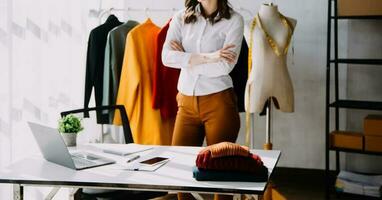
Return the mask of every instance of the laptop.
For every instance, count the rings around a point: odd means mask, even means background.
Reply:
[[[77,170],[79,170],[111,164],[115,163],[115,161],[104,157],[86,152],[80,152],[70,153],[67,148],[60,134],[57,129],[52,128],[41,125],[36,123],[28,122],[28,124],[31,130],[45,159],[50,162],[70,168]]]

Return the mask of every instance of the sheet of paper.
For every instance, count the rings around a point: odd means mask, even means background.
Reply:
[[[101,150],[105,153],[108,153],[121,156],[125,156],[141,152],[151,150],[154,148],[142,145],[135,144],[123,145],[114,145],[111,147],[110,145],[104,144],[97,144],[97,148]],[[91,144],[90,145],[91,147]]]

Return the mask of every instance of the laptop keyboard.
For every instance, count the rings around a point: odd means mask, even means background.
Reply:
[[[76,167],[80,167],[91,166],[95,164],[96,164],[96,163],[85,159],[73,156],[72,157],[72,158]]]

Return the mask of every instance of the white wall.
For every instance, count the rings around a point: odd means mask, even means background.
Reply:
[[[183,8],[184,1],[178,0],[117,0],[99,1],[89,0],[83,1],[69,0],[58,1],[40,0],[36,1],[22,0],[0,0],[0,163],[0,168],[15,160],[22,158],[38,151],[26,125],[26,121],[35,121],[55,126],[60,111],[82,107],[85,72],[85,56],[89,31],[98,24],[99,19],[89,16],[89,10],[103,8],[146,8]],[[294,0],[282,1],[272,1],[277,4],[284,15],[294,18],[298,21],[289,55],[289,68],[295,91],[295,113],[287,114],[274,110],[273,115],[273,139],[274,149],[280,149],[283,153],[279,166],[324,169],[325,85],[327,0]],[[261,148],[265,140],[265,118],[256,116],[255,121],[255,148]],[[230,0],[234,8],[242,7],[250,10],[254,15],[257,11],[261,1],[245,0]],[[115,12],[121,21],[131,19],[143,22],[146,18],[145,12]],[[151,12],[147,13],[157,25],[161,26],[172,16],[173,12]],[[354,40],[348,38],[348,22],[341,22],[340,36],[340,47],[344,49]],[[347,96],[347,69],[341,69],[340,81],[342,90],[341,95]],[[353,117],[345,114],[341,115],[342,128],[351,128]],[[8,199],[10,192],[9,188],[0,186],[0,199]],[[94,126],[89,132],[82,135],[84,141],[92,139],[91,135],[100,128]],[[244,143],[244,114],[239,142]],[[246,20],[250,20],[251,16],[246,11],[241,11]],[[358,83],[351,76],[350,85]],[[376,91],[367,92],[368,95],[381,90],[378,86]],[[87,122],[86,126],[90,127],[95,122]],[[374,71],[364,76],[375,76]],[[349,52],[345,51],[340,54],[345,57]],[[364,53],[377,52],[373,49]],[[356,73],[350,70],[350,74]],[[345,123],[348,117],[350,121]],[[28,149],[23,148],[28,145]]]
[[[53,127],[57,127],[57,120],[61,111],[82,107],[83,102],[85,67],[85,59],[88,35],[90,28],[93,28],[98,21],[88,17],[88,13],[91,8],[98,9],[99,3],[91,0],[85,1],[68,0],[60,1],[38,0],[34,1],[24,0],[0,0],[0,127],[0,167],[4,167],[12,162],[40,152],[25,122],[30,121],[42,123]],[[26,199],[42,199],[42,194],[48,192],[48,189],[38,190],[29,187],[26,191]],[[11,191],[9,186],[0,185],[0,199],[11,199]],[[88,135],[84,134],[80,137],[87,139]]]
[[[348,53],[350,58],[382,58],[382,24],[380,20],[372,20],[370,21],[355,21],[349,22],[349,33],[348,40],[349,44]],[[382,101],[382,70],[381,66],[363,65],[350,65],[347,67],[348,73],[348,80],[347,84],[348,98],[357,100],[376,101]],[[382,157],[380,156],[349,154],[345,156],[347,164],[344,168],[361,172],[370,173],[382,173]],[[382,114],[382,112],[375,111],[355,110],[349,110],[347,113],[347,130],[351,130],[363,132],[363,120],[366,115],[371,114]]]
[[[8,24],[9,14],[7,11],[9,7],[8,2],[4,1],[0,1],[0,71],[1,69],[0,78],[0,167],[2,167],[9,163],[11,155],[8,153],[11,147],[10,138],[10,125],[9,121],[10,117],[10,100],[8,97],[9,91],[10,93],[9,84],[10,77],[9,74],[10,65],[9,43]],[[9,194],[10,186],[4,186],[0,188],[0,199],[5,199],[3,194]]]
[[[294,87],[295,95],[295,112],[291,114],[283,113],[274,109],[273,113],[272,126],[273,131],[272,138],[274,149],[278,149],[282,150],[282,156],[279,166],[303,168],[322,168],[324,161],[324,79],[326,47],[325,43],[326,29],[326,1],[296,1],[276,1],[280,11],[285,15],[297,19],[297,26],[293,38],[293,45],[289,52],[289,58],[288,65]],[[255,148],[261,148],[265,140],[265,117],[256,117],[255,124]],[[248,1],[240,1],[243,7],[252,8],[253,13],[257,13],[260,2]]]

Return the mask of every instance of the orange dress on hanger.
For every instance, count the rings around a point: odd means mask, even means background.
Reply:
[[[135,143],[142,144],[148,144],[167,145],[171,144],[172,132],[169,128],[166,121],[162,121],[160,111],[152,108],[152,104],[153,90],[152,85],[154,78],[155,51],[157,43],[156,39],[158,34],[159,34],[160,28],[153,23],[149,18],[145,23],[137,26],[128,33],[126,42],[124,59],[123,64],[117,98],[116,105],[124,105],[128,116],[133,137]],[[114,124],[121,125],[121,118],[119,112],[116,111],[114,118]]]

